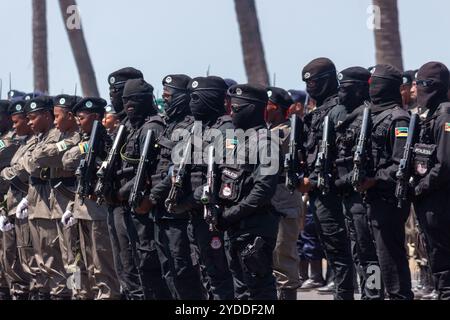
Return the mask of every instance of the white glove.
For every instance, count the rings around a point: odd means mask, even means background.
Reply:
[[[21,200],[21,201],[17,207],[16,210],[16,218],[19,219],[24,219],[28,217],[28,200],[25,198]]]
[[[5,216],[0,216],[0,231],[5,232],[7,232],[13,229],[14,227],[14,225],[10,223],[7,217]]]
[[[66,227],[68,228],[76,224],[78,220],[73,217],[73,213],[71,211],[67,210],[63,215],[61,219],[61,223]]]

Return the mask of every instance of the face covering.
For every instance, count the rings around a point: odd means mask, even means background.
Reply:
[[[252,103],[242,103],[236,104],[232,102],[232,122],[236,128],[245,130],[259,126],[263,125],[265,124],[264,113],[264,105],[256,105]]]
[[[213,120],[217,118],[225,113],[224,102],[225,96],[225,92],[220,91],[216,90],[199,90],[191,93],[191,99],[189,104],[192,114],[196,120],[201,121],[209,121]]]
[[[339,89],[338,95],[340,104],[348,108],[353,109],[363,104],[364,100],[367,100],[368,98],[368,88],[357,84],[348,84],[346,85],[342,85]],[[367,92],[365,95],[364,92],[365,91]]]
[[[180,115],[187,113],[189,109],[189,101],[190,97],[189,96],[186,92],[175,90],[173,90],[172,94],[169,100],[165,100],[164,105],[164,109],[166,114],[169,119],[175,119]]]
[[[418,83],[417,88],[417,102],[418,106],[422,109],[434,109],[441,103],[447,100],[447,90],[438,84],[427,86],[419,85]]]
[[[337,81],[336,76],[332,75],[328,76],[314,80],[314,79],[306,82],[307,86],[307,91],[310,97],[317,101],[318,107],[322,104],[324,100],[333,95],[337,93]]]
[[[131,123],[134,124],[138,123],[142,121],[147,117],[156,113],[156,111],[150,96],[144,96],[140,97],[132,97],[129,99],[124,99],[124,105],[125,111]]]
[[[400,92],[400,83],[396,81],[377,77],[372,77],[370,83],[369,90],[370,98],[374,105],[386,104],[390,103],[395,104],[402,104],[402,100]]]

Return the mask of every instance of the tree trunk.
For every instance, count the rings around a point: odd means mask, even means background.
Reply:
[[[379,10],[380,18],[380,23],[379,28],[374,28],[376,52],[376,60],[377,64],[390,64],[402,71],[403,69],[402,48],[399,27],[399,22],[397,0],[373,0],[373,4],[381,10]]]
[[[48,93],[49,89],[48,68],[47,36],[46,7],[46,0],[32,0],[32,12],[33,52],[33,59],[34,81],[34,89],[41,91],[44,93]]]
[[[60,5],[61,15],[63,19],[64,26],[66,29],[76,63],[82,88],[83,96],[89,96],[98,97],[99,93],[97,85],[95,73],[90,57],[85,39],[81,25],[80,18],[76,9],[76,0],[60,0]]]
[[[235,8],[239,25],[241,38],[241,42],[248,82],[254,84],[258,84],[266,86],[269,85],[269,77],[266,64],[264,50],[259,27],[258,17],[254,0],[235,0]]]

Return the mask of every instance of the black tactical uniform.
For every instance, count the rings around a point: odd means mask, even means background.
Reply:
[[[430,62],[421,67],[417,75],[417,84],[418,104],[425,113],[421,127],[419,143],[415,145],[415,161],[414,165],[416,182],[414,207],[421,229],[424,233],[427,244],[427,250],[432,273],[434,277],[440,300],[450,300],[450,182],[450,104],[447,97],[447,90],[449,83],[449,72],[446,66],[437,62]]]
[[[316,188],[317,178],[315,167],[323,132],[323,122],[326,115],[338,105],[336,70],[334,65],[328,58],[319,58],[312,61],[303,69],[302,76],[307,85],[308,94],[317,101],[317,108],[304,117],[305,127],[304,135],[308,138],[305,146],[307,157],[307,162],[312,189],[309,193],[311,209],[317,222],[318,233],[329,265],[334,273],[334,279],[336,287],[335,299],[353,299],[353,264],[350,247],[350,241],[347,235],[342,206],[342,201],[334,185],[330,182],[330,191],[325,195]],[[338,120],[331,118],[332,128],[338,124]],[[335,145],[331,143],[330,147],[332,151]]]
[[[338,177],[335,183],[338,190],[342,196],[347,229],[351,242],[353,258],[360,278],[361,292],[361,299],[365,300],[384,299],[384,288],[371,288],[371,285],[366,286],[366,280],[373,272],[374,266],[379,270],[379,265],[373,238],[369,226],[367,215],[367,206],[360,193],[356,192],[351,183],[353,171],[353,158],[362,124],[362,113],[364,106],[357,108],[369,99],[369,84],[370,72],[361,67],[352,67],[344,70],[337,75],[340,84],[339,93],[340,106],[333,109],[330,113],[330,117],[338,119],[338,125],[336,129],[337,137],[337,157],[336,164]],[[369,166],[370,157],[365,165]]]
[[[372,102],[371,110],[372,116],[372,125],[371,148],[373,161],[375,185],[367,191],[368,215],[370,220],[383,280],[389,299],[413,299],[411,288],[411,277],[405,247],[405,224],[410,211],[410,203],[404,205],[402,209],[397,208],[397,202],[395,198],[396,176],[399,162],[402,157],[408,133],[409,115],[407,111],[403,110],[401,96],[399,90],[402,80],[401,74],[394,68],[388,65],[376,65],[373,71],[369,89]]]
[[[153,103],[153,87],[147,83],[142,79],[133,79],[127,81],[123,93],[124,108],[127,114],[130,127],[124,144],[121,149],[120,153],[122,162],[121,173],[119,177],[121,187],[118,192],[118,199],[122,204],[113,209],[114,214],[120,214],[131,215],[133,224],[128,224],[127,228],[130,235],[130,241],[135,241],[138,255],[138,259],[137,264],[141,278],[145,299],[172,299],[171,294],[161,273],[161,267],[154,242],[154,225],[153,221],[148,214],[140,215],[134,213],[128,205],[128,200],[135,177],[146,135],[148,130],[152,130],[156,138],[162,133],[164,127],[164,123],[161,117],[157,113],[156,109]]]
[[[115,268],[121,285],[122,293],[127,299],[140,299],[144,296],[138,269],[136,263],[136,248],[131,244],[135,242],[135,234],[130,232],[133,223],[130,215],[120,211],[113,214],[115,205],[109,203],[108,212],[108,223],[109,233],[112,245]],[[130,130],[130,124],[123,109],[123,104],[122,97],[125,84],[127,80],[143,78],[142,72],[130,67],[126,67],[112,73],[108,76],[111,104],[121,120],[121,124],[124,124]],[[115,139],[113,134],[112,139]]]
[[[234,298],[232,276],[228,267],[224,247],[223,232],[216,231],[210,232],[208,226],[203,217],[203,208],[199,201],[195,201],[193,190],[205,184],[206,180],[206,166],[203,161],[196,161],[195,152],[206,150],[206,146],[213,140],[211,135],[215,132],[221,132],[223,138],[226,134],[225,130],[233,128],[230,117],[225,115],[224,103],[227,87],[222,78],[211,76],[194,78],[189,84],[191,95],[190,108],[196,122],[201,120],[203,137],[201,149],[197,150],[195,144],[191,150],[193,154],[192,158],[193,162],[188,169],[188,174],[184,188],[184,195],[176,207],[177,214],[189,212],[191,218],[189,228],[189,235],[198,256],[204,285],[214,300],[229,300]],[[200,137],[196,138],[201,141]]]
[[[204,298],[198,271],[194,268],[191,257],[190,241],[188,235],[189,213],[175,215],[166,211],[165,203],[170,185],[170,180],[164,180],[168,175],[173,148],[177,142],[171,139],[175,130],[188,130],[193,125],[194,119],[190,114],[189,102],[190,98],[188,86],[191,78],[185,75],[168,75],[163,79],[166,120],[167,126],[157,141],[158,153],[158,162],[152,180],[151,198],[154,205],[152,212],[155,223],[155,239],[165,278],[169,280],[168,284],[173,296],[181,300],[200,300]]]
[[[274,194],[277,186],[279,169],[279,144],[272,145],[264,119],[265,108],[268,99],[266,91],[262,88],[245,85],[234,85],[229,90],[233,122],[237,129],[254,131],[244,139],[239,138],[232,144],[227,146],[233,157],[235,163],[226,163],[219,166],[218,178],[219,178],[218,198],[223,211],[218,220],[218,228],[225,231],[228,239],[227,251],[231,270],[234,278],[235,288],[238,299],[266,300],[277,299],[275,280],[272,267],[273,252],[276,242],[278,227],[278,220],[270,201]],[[258,151],[256,161],[250,161],[250,150],[254,151]],[[235,160],[245,151],[245,162],[240,163]],[[273,162],[267,163],[268,158]]]

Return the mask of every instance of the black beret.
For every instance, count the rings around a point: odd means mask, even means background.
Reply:
[[[416,79],[416,75],[418,70],[410,70],[403,72],[402,79],[403,80],[402,83],[405,84],[412,85],[413,81],[417,80]]]
[[[141,71],[131,67],[127,67],[118,70],[112,73],[108,76],[108,82],[110,86],[111,87],[120,86],[124,86],[127,80],[134,79],[143,79],[144,77]]]
[[[191,92],[205,90],[210,90],[221,91],[226,92],[228,88],[227,84],[225,82],[222,78],[215,76],[210,76],[206,77],[197,77],[191,80],[188,86]]]
[[[446,87],[450,86],[449,85],[449,71],[447,67],[443,64],[439,62],[428,62],[422,66],[419,70],[417,74],[417,80],[432,80]]]
[[[10,115],[20,114],[24,114],[26,113],[25,108],[26,102],[23,100],[18,100],[20,101],[12,102],[11,102],[9,107],[8,112]]]
[[[110,104],[106,106],[105,109],[105,113],[108,114],[117,114],[117,112],[114,106],[115,105]]]
[[[188,85],[191,80],[192,79],[188,76],[183,74],[177,74],[173,75],[167,75],[162,81],[163,86],[164,86],[179,90],[187,90]]]
[[[86,97],[81,100],[74,106],[73,111],[75,113],[85,111],[92,113],[104,114],[105,110],[106,109],[104,109],[107,104],[107,103],[104,99],[96,97]]]
[[[228,90],[228,95],[232,100],[237,99],[252,102],[260,103],[265,106],[267,104],[268,100],[267,92],[265,88],[260,86],[245,84],[239,84],[231,86]]]
[[[27,93],[16,90],[10,90],[8,93],[8,99],[11,100],[15,100],[19,99],[19,100],[23,99],[23,98],[26,94]]]
[[[28,93],[22,98],[26,101],[30,101],[29,100],[42,96],[45,96],[45,94],[43,94],[43,93],[39,91],[34,91],[36,92]]]
[[[381,78],[388,80],[394,81],[399,83],[399,86],[402,82],[402,75],[398,69],[397,69],[391,65],[383,64],[377,64],[372,70],[372,77]]]
[[[153,95],[153,92],[154,88],[144,80],[142,79],[131,79],[126,82],[123,92],[123,98],[129,98],[135,96],[149,96]]]
[[[25,110],[27,114],[39,111],[52,111],[53,107],[53,98],[49,96],[40,96],[26,101]]]
[[[54,106],[58,106],[62,108],[69,109],[67,110],[72,111],[75,106],[82,98],[77,96],[68,95],[62,94],[63,95],[59,95],[54,98]]]
[[[339,83],[354,82],[361,82],[367,84],[371,76],[371,73],[366,69],[365,68],[356,66],[357,67],[350,67],[343,70],[338,74],[338,77]]]
[[[0,113],[7,113],[10,105],[10,101],[8,100],[0,100]]]
[[[305,91],[300,90],[296,90],[290,89],[292,90],[288,90],[288,92],[290,95],[294,103],[298,103],[299,102],[303,104],[304,104],[306,100],[307,94]]]
[[[237,83],[238,85],[237,81],[236,81],[233,79],[228,78],[224,79],[225,82],[229,89],[232,86],[236,85]]]
[[[267,95],[269,100],[283,109],[288,109],[293,103],[293,101],[291,97],[287,91],[281,88],[275,87],[267,87]]]
[[[313,60],[304,67],[302,73],[302,78],[304,82],[308,80],[322,77],[328,75],[336,74],[336,68],[334,64],[330,59],[326,58],[318,58]]]

